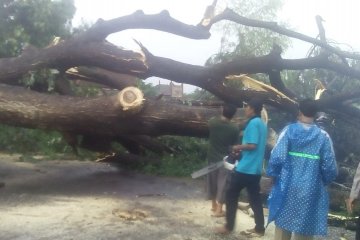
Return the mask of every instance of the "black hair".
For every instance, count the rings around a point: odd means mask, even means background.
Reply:
[[[247,105],[251,107],[254,111],[256,115],[260,115],[261,113],[261,111],[263,107],[263,101],[260,99],[253,98],[252,100],[251,98],[251,100],[247,102]]]
[[[310,99],[306,99],[299,102],[299,110],[304,116],[314,118],[316,115],[318,111],[318,106],[315,100]]]
[[[227,118],[230,119],[232,119],[236,112],[237,108],[235,105],[229,103],[225,103],[223,106],[223,108],[222,115]]]

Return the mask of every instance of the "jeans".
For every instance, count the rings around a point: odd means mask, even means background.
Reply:
[[[255,225],[255,230],[258,232],[264,232],[264,217],[261,197],[260,192],[260,181],[261,175],[247,174],[242,173],[234,171],[231,175],[229,187],[226,193],[226,226],[227,230],[232,231],[234,228],[235,221],[239,195],[242,189],[246,187],[249,197],[250,205],[254,213]]]

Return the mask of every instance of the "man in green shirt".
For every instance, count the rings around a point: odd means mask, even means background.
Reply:
[[[237,125],[231,122],[231,118],[232,119],[236,112],[236,106],[229,104],[224,104],[222,112],[222,116],[212,118],[208,121],[209,131],[209,145],[207,155],[207,159],[209,165],[215,162],[218,162],[228,155],[229,147],[237,143],[239,136],[239,129]],[[208,182],[207,187],[208,197],[212,202],[212,206],[211,210],[215,213],[211,216],[218,217],[224,216],[223,207],[225,200],[226,185],[229,172],[230,171],[222,167],[209,173],[207,178]]]

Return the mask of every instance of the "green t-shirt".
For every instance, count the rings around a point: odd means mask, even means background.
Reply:
[[[209,163],[217,162],[223,159],[224,156],[228,155],[229,146],[238,143],[239,139],[239,129],[237,125],[231,122],[224,120],[219,117],[213,117],[208,121],[209,131],[209,145],[207,153],[207,158]]]

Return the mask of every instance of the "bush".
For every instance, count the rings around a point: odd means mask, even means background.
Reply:
[[[168,136],[160,137],[159,140],[175,152],[171,154],[167,154],[163,156],[154,155],[150,156],[154,158],[156,157],[161,158],[161,162],[157,165],[153,164],[145,164],[141,167],[141,171],[147,173],[159,175],[172,176],[189,176],[194,171],[206,166],[207,163],[206,158],[207,144],[208,144],[207,140],[196,138],[188,137]]]
[[[45,154],[58,153],[62,153],[71,152],[71,148],[64,141],[60,133],[53,131],[47,132],[42,130],[34,129],[28,129],[3,125],[0,125],[0,150],[12,153],[40,153]]]

